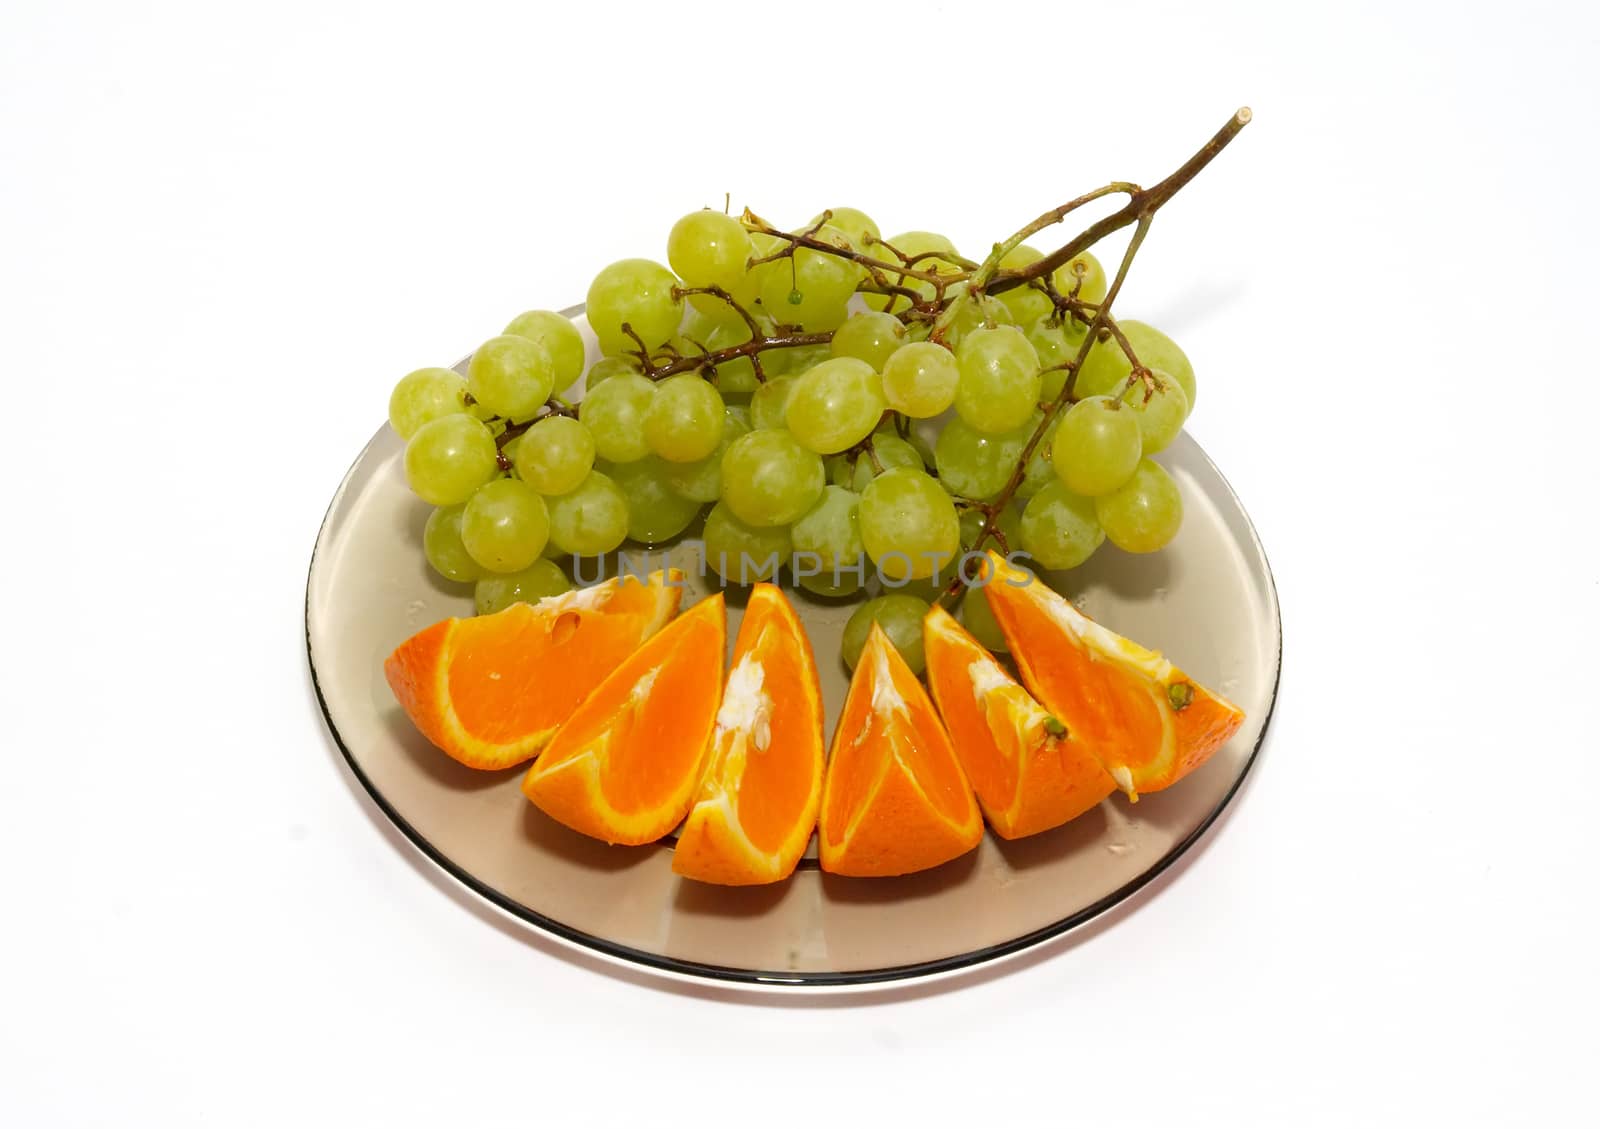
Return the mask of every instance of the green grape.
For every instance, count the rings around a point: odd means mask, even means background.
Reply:
[[[449,580],[460,582],[474,582],[485,572],[468,552],[462,540],[461,530],[464,505],[435,508],[430,514],[424,527],[423,544],[425,557],[434,570]]]
[[[577,420],[566,416],[550,416],[540,420],[514,442],[514,449],[509,443],[505,453],[512,458],[518,476],[540,494],[549,495],[566,493],[576,488],[592,469],[596,454],[596,444],[588,428]]]
[[[959,511],[958,518],[959,539],[963,549],[967,549],[974,545],[983,525],[984,517],[983,512],[975,508],[966,508]]]
[[[883,241],[890,244],[909,259],[932,252],[947,252],[953,255],[959,254],[954,243],[947,237],[941,234],[919,230],[902,233]],[[919,267],[928,263],[938,264],[934,269],[954,268],[956,264],[950,260],[936,257],[922,260],[913,266]]]
[[[1135,411],[1111,397],[1095,396],[1078,401],[1062,416],[1051,443],[1051,458],[1056,473],[1067,489],[1078,495],[1090,497],[1108,493],[1125,483],[1138,467],[1142,446],[1140,421]]]
[[[750,401],[750,411],[753,428],[757,430],[784,428],[788,398],[798,377],[792,375],[770,376],[755,392]]]
[[[412,490],[425,501],[437,506],[449,506],[464,503],[476,490],[499,472],[497,447],[489,427],[466,413],[438,417],[419,427],[407,444],[404,457],[405,476]]]
[[[1021,536],[1020,529],[1021,510],[1013,503],[1003,508],[996,518],[996,526],[1007,550],[1020,547]],[[980,510],[968,508],[960,514],[960,538],[963,549],[971,549],[976,543],[984,523],[984,514]],[[985,544],[1000,551],[1001,546],[991,538]]]
[[[708,512],[703,535],[706,564],[726,582],[744,585],[773,579],[783,564],[788,562],[792,554],[791,532],[788,526],[754,527],[740,520],[725,502],[719,502]]]
[[[879,473],[895,467],[909,467],[919,471],[926,470],[921,454],[913,444],[892,432],[875,434],[871,440],[872,455],[862,453],[855,457],[846,482],[842,483],[859,493]],[[871,456],[876,455],[876,465]]]
[[[582,336],[569,319],[554,311],[533,310],[518,315],[504,329],[503,334],[523,337],[543,346],[551,359],[554,374],[553,391],[558,393],[570,387],[583,373],[585,361],[585,346]]]
[[[1003,292],[997,296],[998,301],[1004,304],[1010,313],[1012,322],[1020,326],[1029,326],[1038,319],[1053,314],[1054,307],[1050,298],[1042,289],[1024,284]],[[1043,257],[1041,252],[1027,245],[1019,245],[1002,257],[999,264],[1002,269],[1017,270],[1029,266]]]
[[[1133,367],[1118,342],[1106,334],[1097,340],[1086,357],[1074,388],[1074,394],[1081,398],[1092,396],[1114,396],[1120,393]]]
[[[749,235],[738,221],[724,214],[709,210],[703,210],[683,216],[672,228],[668,238],[667,253],[672,270],[690,287],[718,287],[731,292],[745,276],[746,262],[755,250]]]
[[[637,362],[629,358],[617,357],[606,357],[592,365],[585,376],[585,390],[591,391],[604,380],[617,375],[624,374],[642,375]]]
[[[959,548],[959,524],[953,501],[939,483],[923,472],[899,466],[874,478],[862,492],[859,517],[864,547],[886,581],[925,578],[943,570]]]
[[[1006,486],[1021,459],[1023,451],[1036,423],[1031,419],[1013,431],[995,435],[987,435],[977,431],[959,419],[952,419],[941,431],[934,447],[936,464],[941,482],[949,491],[959,496],[980,501],[996,495]]]
[[[644,418],[644,436],[651,450],[662,458],[675,463],[695,462],[708,457],[718,446],[724,421],[724,404],[716,388],[695,373],[681,373],[658,383]]]
[[[763,354],[763,367],[769,377],[787,375],[798,375],[831,357],[830,346],[824,345],[794,346],[769,350]]]
[[[622,326],[626,323],[650,350],[658,349],[678,330],[682,315],[682,303],[672,295],[679,282],[666,267],[646,259],[625,259],[605,267],[589,286],[585,313],[605,353],[611,355],[634,347],[632,340],[623,333]]]
[[[963,301],[955,316],[945,331],[944,338],[951,347],[959,350],[960,342],[975,330],[989,326],[1012,325],[1015,321],[1007,307],[996,298],[981,296],[977,299]],[[947,296],[957,298],[967,290],[967,283],[961,282],[947,289]]]
[[[539,560],[526,569],[513,573],[482,577],[477,581],[474,594],[477,614],[482,615],[494,614],[518,602],[531,603],[572,590],[573,586],[559,566],[548,560]]]
[[[912,429],[909,434],[908,440],[922,458],[924,470],[933,470],[936,466],[936,458],[933,444],[918,429]]]
[[[865,213],[852,207],[840,207],[829,209],[832,213],[827,222],[827,226],[832,228],[844,235],[852,248],[859,250],[867,250],[868,243],[881,237],[879,226]],[[823,217],[821,212],[810,220],[807,227],[817,224]]]
[[[1099,261],[1090,253],[1084,252],[1056,269],[1052,275],[1052,280],[1058,292],[1064,296],[1072,296],[1077,287],[1076,297],[1081,301],[1096,304],[1103,300],[1107,292],[1107,276]]]
[[[1095,513],[1108,538],[1118,547],[1130,552],[1143,553],[1156,551],[1170,543],[1177,534],[1182,523],[1183,507],[1180,491],[1166,470],[1150,458],[1141,461],[1133,477],[1118,490],[1094,500]]]
[[[734,441],[724,454],[721,468],[723,500],[740,520],[754,526],[787,526],[811,508],[823,491],[826,480],[820,456],[802,446],[787,430],[753,430]]]
[[[598,456],[611,462],[620,463],[635,461],[651,453],[645,434],[645,418],[657,390],[652,381],[636,372],[619,374],[608,379],[599,387],[590,389],[579,407],[580,419],[592,434]]]
[[[854,472],[853,457],[841,454],[829,456],[824,459],[824,467],[829,484],[848,488],[851,484]]]
[[[1058,414],[1050,423],[1028,459],[1023,478],[1014,496],[1024,501],[1034,496],[1046,485],[1058,479],[1051,460],[1052,444],[1062,417]],[[1029,425],[1030,429],[1037,426],[1038,417]]]
[[[549,536],[549,517],[545,501],[532,487],[515,478],[500,478],[486,484],[476,491],[465,505],[461,520],[461,539],[472,558],[489,571],[500,573],[516,572],[531,566],[541,555]]]
[[[609,471],[610,476],[623,493],[628,505],[628,537],[646,545],[657,544],[675,537],[685,529],[699,512],[701,503],[683,497],[672,489],[667,478],[668,468],[678,464],[669,464],[656,457],[650,457],[630,463],[614,466]]]
[[[1086,333],[1086,327],[1074,322],[1055,324],[1048,317],[1039,319],[1030,325],[1025,332],[1029,342],[1034,347],[1042,369],[1040,395],[1041,402],[1053,403],[1061,391],[1070,372],[1061,365],[1076,360],[1077,352]]]
[[[930,607],[929,602],[908,594],[897,593],[881,596],[867,601],[857,608],[846,623],[841,640],[841,656],[848,667],[854,669],[866,644],[873,622],[880,626],[914,673],[920,676],[925,666],[923,635],[923,619]]]
[[[1047,485],[1029,501],[1023,511],[1019,527],[1021,549],[1043,568],[1055,570],[1074,568],[1086,561],[1105,539],[1106,534],[1097,518],[1094,500],[1073,494],[1058,480]]]
[[[564,553],[582,556],[596,556],[613,550],[628,536],[629,522],[628,503],[620,487],[604,473],[592,471],[574,491],[546,499],[549,515],[550,540]]]
[[[761,280],[761,301],[768,314],[781,324],[798,325],[809,333],[834,330],[843,323],[847,314],[846,305],[863,276],[862,269],[851,261],[836,255],[800,247],[788,261],[778,260]],[[825,240],[831,236],[848,243],[842,235],[825,226],[816,237]]]
[[[1193,411],[1196,389],[1194,369],[1187,356],[1178,345],[1158,329],[1138,320],[1128,320],[1118,323],[1143,365],[1170,375],[1182,388],[1189,411]]]
[[[905,344],[895,351],[883,365],[882,380],[885,398],[891,408],[913,418],[930,418],[948,409],[955,400],[960,373],[955,354],[940,345],[924,341]]]
[[[905,328],[898,318],[883,312],[869,312],[851,315],[835,333],[830,345],[834,357],[851,357],[864,361],[877,371],[882,371],[885,362],[901,345],[905,336]]]
[[[409,440],[422,425],[439,417],[466,412],[465,396],[467,388],[465,379],[451,369],[433,367],[415,370],[402,378],[393,389],[389,402],[389,420],[392,427],[402,440]]]
[[[1009,647],[988,600],[981,587],[971,587],[963,596],[960,604],[959,618],[968,631],[979,643],[992,652],[1002,653],[1008,651]]]
[[[1142,438],[1143,452],[1148,455],[1164,449],[1177,437],[1189,412],[1189,405],[1183,388],[1174,377],[1160,370],[1152,370],[1150,384],[1143,380],[1135,381],[1122,392],[1120,401],[1128,407],[1136,418]]]
[[[870,435],[886,409],[880,377],[867,362],[851,357],[836,357],[821,363],[797,377],[786,403],[785,420],[787,427],[804,446],[822,455],[844,450]]]
[[[959,416],[973,428],[986,433],[1009,432],[1020,426],[1037,409],[1041,382],[1037,355],[1021,331],[1012,326],[1000,326],[993,329],[975,329],[961,342],[955,354],[960,373],[955,399],[955,408]]]
[[[947,252],[953,255],[958,253],[953,243],[946,236],[924,231],[910,231],[885,240],[908,259],[932,252]],[[864,297],[869,307],[875,310],[893,313],[909,308],[910,302],[903,296],[868,294]],[[887,281],[914,290],[924,299],[932,298],[936,292],[933,284],[885,271]],[[911,265],[911,269],[939,272],[957,269],[957,264],[948,259],[934,256],[919,260]],[[876,260],[897,265],[901,260],[891,251],[882,247],[869,247],[865,250]]]
[[[693,463],[667,463],[664,468],[664,477],[669,488],[679,496],[698,503],[714,502],[721,496],[721,468],[722,456],[733,441],[751,430],[748,414],[744,409],[734,406],[725,407],[722,434],[717,447],[708,457]]]
[[[720,327],[741,320],[733,310],[721,301],[716,301],[721,310],[708,313],[690,301],[678,334],[672,339],[697,343],[704,346],[711,332]],[[707,297],[702,294],[690,297]]]
[[[861,587],[865,580],[864,555],[858,520],[859,495],[840,486],[830,485],[816,504],[791,527],[796,581],[805,589],[824,596],[843,596],[852,594]]]
[[[748,400],[759,388],[753,363],[749,357],[738,357],[718,364],[715,368],[716,388],[724,401]],[[752,336],[749,326],[741,319],[713,327],[704,341],[708,352],[715,352],[749,341]]]
[[[498,415],[514,420],[529,419],[546,403],[554,388],[555,368],[550,354],[543,345],[523,337],[505,335],[489,339],[475,351],[468,364],[467,387],[473,399]]]

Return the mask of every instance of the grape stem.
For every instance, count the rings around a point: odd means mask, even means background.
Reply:
[[[1131,343],[1115,319],[1106,312],[1103,323],[1104,328],[1117,343],[1133,368],[1129,378],[1147,375],[1150,371],[1139,360]]]
[[[1022,268],[998,271],[984,289],[990,294],[999,293],[1035,278],[1048,275],[1112,233],[1153,215],[1208,165],[1253,118],[1249,108],[1241,108],[1201,148],[1173,173],[1149,189],[1139,189],[1130,193],[1128,202],[1120,209],[1093,224],[1057,250]],[[1056,213],[1067,214],[1078,200],[1037,218],[1029,227],[1037,231],[1060,220],[1052,218]],[[1134,187],[1123,185],[1097,190],[1101,195]]]
[[[1110,314],[1156,212],[1209,163],[1252,120],[1249,108],[1241,108],[1201,149],[1172,174],[1149,190],[1134,189],[1125,207],[1097,222],[1057,251],[1015,271],[997,271],[974,280],[953,306],[973,292],[994,292],[1049,275],[1106,236],[1132,223],[1135,227],[1104,299],[1099,303],[1074,359],[1067,363],[1068,377],[1027,441],[1007,484],[994,498],[978,507],[985,518],[969,552],[978,552],[991,540],[1003,545],[997,520],[1023,483],[1029,461],[1064,407],[1075,400],[1075,386],[1084,363],[1103,330],[1115,337],[1136,367],[1129,380],[1147,372],[1134,356],[1132,348]],[[1021,231],[1029,234],[1055,222],[1088,199],[1081,197],[1054,211],[1045,213]],[[940,600],[955,600],[970,580],[959,570]],[[1006,244],[997,244],[979,273],[1002,258]],[[1128,189],[1133,185],[1115,184],[1096,191],[1101,196]]]
[[[873,245],[886,248],[899,262],[891,263],[818,238],[816,234],[832,215],[828,209],[810,229],[798,233],[781,231],[746,208],[741,218],[747,230],[786,241],[787,245],[767,255],[749,260],[747,268],[794,257],[797,250],[803,247],[856,263],[868,272],[870,282],[857,287],[860,291],[907,299],[909,306],[900,315],[903,320],[932,320],[938,316],[947,286],[966,277],[966,271],[946,272],[922,269],[915,264],[934,257],[955,263],[960,257],[934,250],[909,257],[886,241],[874,240]],[[908,277],[934,286],[935,293],[930,300],[904,283]],[[899,281],[889,281],[892,273]],[[959,263],[971,266],[965,259]]]
[[[578,415],[578,409],[558,396],[552,396],[533,418],[519,422],[506,421],[506,426],[495,438],[498,465],[501,471],[510,470],[511,462],[503,452],[506,445],[519,436],[523,434],[539,421],[554,416],[565,416],[576,419]],[[470,395],[466,398],[472,403]]]
[[[898,259],[898,263],[890,263],[816,237],[816,233],[831,215],[831,211],[825,211],[823,220],[805,232],[786,232],[776,228],[747,208],[740,219],[747,230],[786,241],[787,245],[767,255],[748,260],[749,268],[792,257],[799,248],[807,248],[855,262],[869,271],[911,278],[938,286],[943,281],[953,282],[966,275],[920,269],[913,264],[925,258],[949,258],[943,253],[935,251],[911,257],[905,256],[885,241],[876,241],[875,245],[887,247]]]
[[[718,365],[744,357],[750,358],[757,380],[764,383],[767,378],[759,354],[776,349],[828,344],[832,338],[832,332],[802,333],[796,327],[784,326],[772,334],[767,334],[749,311],[723,288],[715,286],[674,288],[673,293],[680,298],[697,294],[710,295],[724,301],[740,316],[752,333],[750,340],[721,349],[685,355],[670,347],[664,347],[668,361],[662,362],[652,355],[636,332],[625,322],[620,330],[633,341],[635,348],[630,351],[649,380],[658,381],[680,373],[715,369]]]
[[[1132,365],[1127,388],[1142,380],[1149,396],[1154,376],[1141,361],[1110,311],[1156,213],[1211,162],[1253,118],[1249,108],[1241,108],[1199,150],[1168,176],[1148,189],[1122,180],[1109,183],[1047,211],[992,248],[981,264],[942,249],[907,255],[883,239],[868,239],[869,246],[885,248],[893,262],[817,237],[833,214],[827,210],[803,232],[782,232],[746,208],[739,219],[747,230],[784,241],[785,246],[748,262],[748,268],[788,258],[803,248],[853,261],[869,275],[857,291],[904,298],[909,306],[897,315],[904,321],[933,322],[928,338],[941,342],[963,307],[970,302],[1024,285],[1040,289],[1050,298],[1056,317],[1088,325],[1075,357],[1052,368],[1067,370],[1069,375],[1030,436],[1005,488],[987,502],[971,504],[985,516],[971,552],[991,541],[1006,547],[997,520],[1023,483],[1029,461],[1063,409],[1077,400],[1075,387],[1086,358],[1097,341],[1115,340]],[[750,358],[758,380],[766,381],[759,355],[772,350],[829,344],[833,331],[805,332],[793,325],[780,325],[766,334],[755,316],[722,287],[675,288],[677,298],[703,293],[727,302],[753,334],[749,340],[726,348],[686,355],[668,345],[657,359],[628,323],[620,328],[632,341],[644,376],[656,382],[678,373],[706,370],[740,358]],[[1067,295],[1060,294],[1053,273],[1113,233],[1131,225],[1134,229],[1105,297],[1097,304],[1080,299],[1081,279]],[[999,262],[1032,235],[1057,224],[1083,206],[1118,193],[1128,197],[1123,206],[1089,226],[1054,251],[1021,268],[1003,269]],[[508,424],[496,439],[497,451],[548,415],[577,415],[574,408],[554,396],[533,420]],[[959,574],[940,598],[954,600],[969,581]],[[929,259],[956,265],[954,271],[933,270],[920,265]],[[906,284],[909,279],[934,287],[930,298]],[[953,299],[946,297],[949,286],[968,283]],[[898,417],[894,425],[903,437],[909,430]],[[501,453],[502,470],[509,464]]]

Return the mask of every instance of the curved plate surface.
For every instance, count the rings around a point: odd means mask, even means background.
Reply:
[[[746,983],[816,985],[868,983],[950,971],[1019,951],[1083,923],[1137,891],[1197,840],[1236,792],[1264,738],[1276,691],[1281,643],[1276,597],[1267,560],[1237,497],[1186,432],[1160,457],[1184,491],[1186,518],[1177,540],[1162,553],[1133,557],[1107,544],[1082,568],[1050,578],[1090,615],[1120,633],[1167,653],[1192,676],[1232,699],[1249,715],[1240,732],[1201,769],[1175,786],[1130,805],[1120,794],[1056,831],[1005,844],[987,833],[978,850],[932,871],[895,879],[840,879],[805,864],[789,881],[772,887],[726,889],[682,880],[671,872],[669,847],[613,848],[559,826],[526,801],[519,789],[523,768],[484,774],[458,765],[421,738],[396,704],[382,674],[382,661],[405,638],[443,617],[472,613],[471,589],[437,578],[423,559],[419,541],[429,507],[410,494],[403,479],[401,442],[385,425],[362,452],[333,499],[313,555],[307,592],[306,629],[311,669],[328,724],[357,778],[404,834],[449,874],[515,918],[564,940],[664,971]],[[839,634],[853,605],[813,600],[793,592],[813,641],[830,721],[842,703],[848,675],[837,657]],[[687,538],[666,554],[692,575],[684,606],[711,588],[697,576],[698,552]],[[731,589],[729,643],[737,631],[740,601]]]

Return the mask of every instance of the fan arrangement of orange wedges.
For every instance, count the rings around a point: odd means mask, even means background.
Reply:
[[[616,844],[652,844],[677,831],[671,867],[685,878],[730,886],[778,882],[790,876],[816,831],[820,866],[833,874],[869,877],[900,875],[940,865],[976,847],[986,822],[1003,839],[1023,838],[1062,825],[1121,789],[1130,799],[1170,786],[1204,763],[1241,726],[1243,713],[1165,659],[1092,621],[1047,585],[990,553],[982,592],[1015,660],[1020,681],[938,604],[924,619],[927,688],[875,625],[860,657],[830,743],[825,743],[823,711],[813,651],[795,610],[779,587],[758,583],[750,596],[725,674],[726,611],[720,594],[677,613],[683,586],[677,572],[622,579],[477,618],[444,620],[408,639],[384,663],[387,680],[404,710],[427,739],[473,769],[500,770],[533,759],[521,789],[539,809],[576,831]]]

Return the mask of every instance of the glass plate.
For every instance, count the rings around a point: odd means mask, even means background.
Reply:
[[[306,634],[312,675],[329,728],[355,776],[391,821],[424,855],[476,894],[529,927],[612,957],[676,974],[763,985],[856,985],[944,973],[1013,954],[1077,927],[1134,894],[1198,840],[1238,790],[1262,743],[1277,689],[1281,642],[1275,588],[1264,552],[1236,495],[1186,432],[1162,456],[1185,498],[1185,521],[1176,542],[1158,554],[1134,557],[1107,544],[1082,568],[1049,579],[1095,619],[1141,643],[1161,649],[1192,676],[1228,697],[1248,713],[1241,731],[1202,768],[1173,787],[1130,804],[1118,794],[1060,829],[1009,843],[987,834],[977,850],[934,870],[894,879],[855,879],[822,874],[809,857],[790,880],[770,887],[720,888],[682,880],[670,870],[670,844],[612,848],[555,823],[523,798],[519,786],[525,767],[487,774],[457,764],[420,737],[395,702],[382,673],[382,661],[401,641],[444,616],[472,614],[471,590],[436,578],[424,561],[419,542],[429,507],[408,492],[402,472],[403,443],[384,425],[361,453],[333,498],[315,547],[307,589]],[[794,593],[818,657],[830,722],[842,703],[848,677],[838,658],[838,637],[851,609]],[[710,587],[696,577],[694,551],[682,544],[667,553],[691,573],[684,607]],[[730,590],[729,640],[736,634],[741,600]]]

